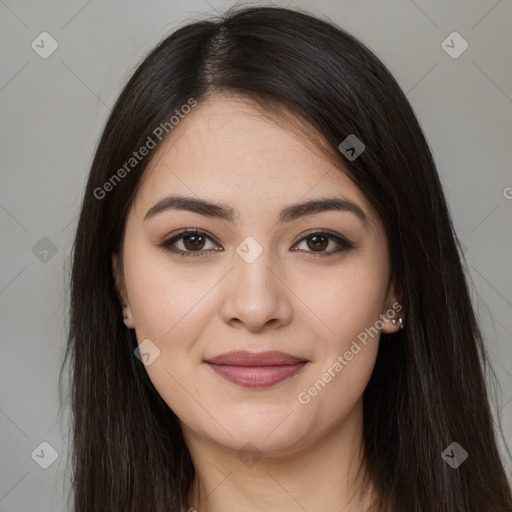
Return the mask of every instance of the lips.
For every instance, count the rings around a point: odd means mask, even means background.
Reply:
[[[209,359],[205,361],[212,370],[225,379],[240,386],[247,387],[265,387],[272,386],[295,375],[306,365],[308,361],[282,352],[274,351],[255,353],[244,351],[236,351],[223,354]]]

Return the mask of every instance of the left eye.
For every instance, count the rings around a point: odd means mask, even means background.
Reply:
[[[183,230],[160,244],[161,247],[170,252],[186,257],[206,256],[205,252],[218,251],[224,250],[214,243],[212,248],[204,248],[208,239],[211,243],[214,240],[204,232],[197,230]],[[310,258],[325,257],[348,250],[354,247],[352,243],[340,236],[326,231],[312,232],[301,238],[292,250],[300,250],[295,247],[305,243],[310,250],[306,250]],[[331,241],[333,241],[340,247],[329,251],[325,251]],[[182,248],[176,247],[177,244],[182,244]]]
[[[312,258],[330,256],[355,247],[352,243],[340,236],[324,231],[310,233],[305,236],[299,241],[299,246],[302,242],[310,249],[314,249],[311,251],[305,251],[311,253],[308,257]],[[328,251],[324,251],[329,245],[332,240],[339,247]]]

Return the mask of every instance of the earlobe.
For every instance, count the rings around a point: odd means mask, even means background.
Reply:
[[[394,333],[404,329],[406,324],[405,308],[402,304],[402,298],[397,296],[396,291],[395,283],[394,280],[390,287],[386,303],[387,305],[386,310],[382,316],[382,320],[384,321],[384,325],[381,332],[388,333]]]
[[[396,300],[391,307],[387,309],[385,313],[381,316],[384,323],[382,330],[382,332],[387,333],[394,333],[404,329],[406,324],[404,310],[403,306]]]
[[[114,284],[120,303],[122,310],[121,314],[126,327],[131,329],[135,327],[133,322],[131,310],[127,296],[126,290],[122,273],[119,256],[113,252],[112,257],[112,269],[114,280]]]

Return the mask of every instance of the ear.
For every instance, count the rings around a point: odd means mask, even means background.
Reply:
[[[134,326],[131,308],[128,298],[123,274],[120,255],[112,252],[112,270],[115,284],[115,288],[120,302],[120,307],[124,322],[127,328],[133,329],[136,326]]]
[[[390,287],[386,300],[385,309],[382,313],[381,317],[384,323],[382,330],[385,333],[394,333],[401,330],[400,324],[397,320],[395,325],[392,320],[402,317],[404,324],[406,319],[405,308],[402,303],[402,298],[396,293],[395,282],[394,280]]]

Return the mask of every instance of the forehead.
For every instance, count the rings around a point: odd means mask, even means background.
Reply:
[[[335,165],[327,155],[320,135],[304,122],[292,114],[276,119],[272,112],[266,113],[251,101],[242,97],[215,96],[201,103],[181,120],[159,146],[145,172],[135,201],[137,205],[150,206],[154,200],[177,191],[201,197],[215,198],[233,205],[236,212],[249,208],[254,214],[272,203],[281,204],[324,196],[338,195],[356,202],[365,210],[371,223],[375,213],[362,192],[345,173],[341,164]]]

